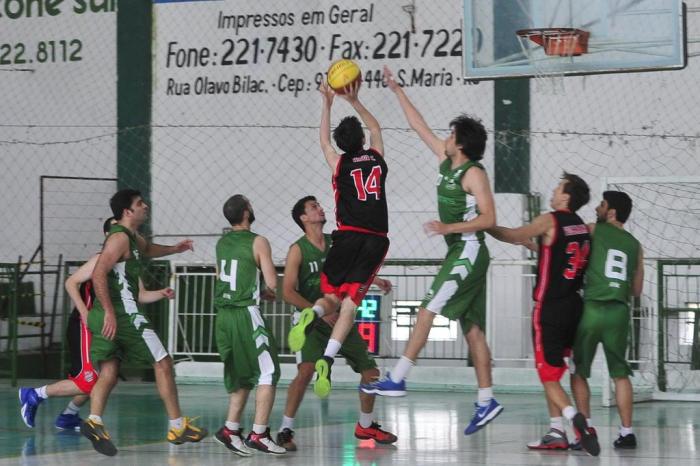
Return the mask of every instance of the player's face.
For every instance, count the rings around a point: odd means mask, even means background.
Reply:
[[[139,224],[144,223],[148,216],[149,207],[146,203],[142,197],[138,196],[133,200],[130,208],[128,209],[132,216],[135,221]]]
[[[607,221],[608,214],[609,208],[608,204],[606,200],[602,200],[601,202],[595,209],[598,224],[599,223],[603,223]]]
[[[550,202],[550,207],[555,210],[567,209],[568,205],[569,195],[563,191],[566,185],[566,180],[562,180],[557,186],[554,190]]]
[[[456,141],[456,136],[453,128],[450,135],[445,142],[445,154],[447,158],[452,158],[456,155],[458,151]]]
[[[322,207],[319,202],[315,201],[308,201],[305,206],[305,215],[309,223],[320,223],[325,224],[326,220],[325,213]]]

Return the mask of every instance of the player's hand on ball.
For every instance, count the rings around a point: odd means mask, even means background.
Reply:
[[[330,106],[331,105],[336,94],[334,90],[325,82],[324,82],[320,85],[319,89],[319,93],[320,92],[326,104]]]
[[[340,94],[340,97],[347,101],[351,103],[358,100],[358,96],[359,90],[361,86],[361,80],[358,79],[351,83],[351,84],[344,87],[344,93]]]
[[[393,73],[386,64],[383,68],[383,80],[387,87],[393,91],[396,91],[400,86],[396,81],[394,77]]]

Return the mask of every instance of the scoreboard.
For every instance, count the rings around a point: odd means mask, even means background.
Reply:
[[[381,318],[380,314],[382,294],[367,294],[356,311],[356,321],[358,330],[361,337],[368,343],[368,352],[373,355],[378,355],[380,348],[380,326]]]

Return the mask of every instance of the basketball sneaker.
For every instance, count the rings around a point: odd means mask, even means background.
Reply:
[[[279,446],[283,447],[287,451],[297,451],[297,447],[294,441],[294,431],[288,428],[285,428],[277,433],[276,442]]]
[[[581,448],[592,456],[598,456],[600,452],[600,447],[597,438],[597,433],[589,431],[586,419],[584,415],[577,412],[572,421],[575,432],[580,441]]]
[[[22,418],[27,427],[32,428],[35,426],[35,417],[39,404],[44,400],[36,392],[34,388],[28,387],[20,387],[18,391],[19,399],[21,407],[20,412]]]
[[[382,396],[399,397],[406,396],[406,386],[405,379],[398,382],[393,382],[390,377],[390,373],[388,371],[383,378],[367,384],[360,384],[359,388],[363,392],[369,394],[374,394]]]
[[[374,422],[367,428],[362,427],[359,422],[356,425],[354,434],[356,438],[363,440],[372,439],[381,444],[391,444],[397,441],[397,436],[387,431],[380,429],[381,425],[375,422]]]
[[[245,441],[245,445],[250,448],[260,451],[264,453],[280,455],[286,453],[285,449],[274,442],[270,435],[270,430],[268,427],[265,432],[261,434],[258,434],[252,431],[250,432]]]
[[[188,442],[192,442],[195,443],[201,441],[208,433],[207,429],[198,427],[191,423],[194,420],[187,417],[183,417],[183,427],[179,429],[174,428],[170,428],[167,434],[167,441],[173,444],[178,445]]]
[[[574,443],[570,444],[570,449],[575,451],[579,451],[582,450],[582,445],[581,447],[580,439],[577,432],[575,430],[576,436],[576,440]],[[588,432],[597,437],[597,431],[592,427],[588,427]]]
[[[527,444],[527,448],[533,450],[568,450],[569,446],[569,443],[567,439],[566,433],[554,428],[552,428],[538,441],[532,442]]]
[[[240,429],[238,430],[233,430],[229,429],[225,426],[217,431],[214,437],[216,441],[224,446],[238,456],[247,457],[252,455],[253,451],[246,446]]]
[[[80,428],[80,433],[91,441],[94,449],[101,454],[108,456],[115,456],[118,451],[111,441],[111,437],[105,429],[103,424],[94,421],[88,418],[81,423]]]
[[[312,324],[319,318],[312,308],[304,308],[299,315],[299,320],[291,329],[288,336],[288,342],[290,350],[294,352],[300,351],[304,345],[306,337],[313,327]]]
[[[330,394],[331,388],[331,366],[333,365],[334,359],[326,356],[323,356],[322,358],[316,361],[315,368],[317,375],[316,381],[314,383],[314,393],[321,398],[325,398]]]
[[[78,414],[59,414],[55,421],[55,428],[62,430],[75,430],[79,431],[82,420]]]
[[[615,440],[613,444],[614,448],[619,449],[636,449],[637,445],[636,437],[634,433],[631,433],[625,436],[619,435],[618,439]]]
[[[475,409],[474,414],[469,424],[464,430],[464,434],[467,435],[473,434],[485,426],[499,415],[503,411],[503,407],[497,402],[495,398],[492,398],[487,406],[481,406],[477,403],[475,403]]]

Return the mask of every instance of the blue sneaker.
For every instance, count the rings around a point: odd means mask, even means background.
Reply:
[[[360,384],[359,389],[363,392],[369,394],[374,394],[382,396],[399,397],[406,396],[406,384],[404,379],[399,382],[393,382],[390,377],[390,373],[388,371],[385,376],[377,381],[366,384]]]
[[[24,422],[29,428],[33,428],[35,424],[35,415],[39,405],[43,400],[32,387],[20,387],[18,392],[21,408],[20,414]]]
[[[79,431],[82,420],[78,414],[59,414],[55,421],[55,428],[62,430],[72,430]]]
[[[475,411],[470,423],[464,430],[464,434],[467,435],[473,434],[482,428],[495,418],[503,411],[503,408],[493,397],[487,406],[482,407],[475,403]]]

